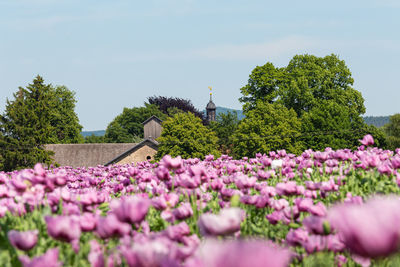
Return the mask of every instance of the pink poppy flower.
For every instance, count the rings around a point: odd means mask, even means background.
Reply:
[[[235,240],[222,242],[210,239],[205,241],[198,249],[194,257],[190,258],[186,263],[186,266],[191,267],[249,267],[284,267],[288,266],[291,260],[292,254],[288,249],[282,248],[268,241],[256,240]]]
[[[32,249],[36,244],[38,240],[38,230],[36,230],[21,232],[13,230],[12,230],[8,232],[8,238],[11,244],[18,249],[26,251]]]
[[[231,208],[227,209],[222,209],[218,215],[209,213],[203,214],[200,217],[198,223],[200,231],[203,235],[227,235],[232,234],[240,230],[240,226],[245,217],[244,211],[238,208]]]
[[[364,136],[362,140],[358,140],[360,141],[362,145],[367,146],[372,145],[374,144],[374,140],[372,136],[373,135],[368,134]]]
[[[81,234],[81,230],[79,222],[77,218],[70,216],[58,216],[54,217],[46,216],[45,220],[47,224],[47,231],[50,236],[57,240],[66,242],[70,242],[74,240],[79,240]]]
[[[20,255],[19,259],[24,267],[44,267],[42,266],[51,267],[58,267],[62,266],[62,263],[58,261],[58,255],[59,253],[58,248],[52,248],[54,249],[49,249],[46,253],[40,256],[36,257],[32,259],[24,255]]]
[[[365,204],[351,204],[347,203],[338,205],[334,207],[329,211],[328,218],[331,223],[335,228],[348,249],[359,256],[371,258],[385,257],[399,250],[400,238],[400,228],[397,226],[400,219],[400,199],[395,196],[389,196],[387,197],[376,197],[367,201]]]
[[[129,197],[116,201],[112,203],[112,211],[117,217],[121,222],[134,223],[138,223],[142,221],[146,217],[148,210],[150,206],[150,201],[147,199],[136,197]]]

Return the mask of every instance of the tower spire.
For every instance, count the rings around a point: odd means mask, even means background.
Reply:
[[[209,86],[210,94],[210,100],[206,107],[207,119],[208,123],[216,120],[216,105],[213,103],[212,98],[212,88],[213,87]]]

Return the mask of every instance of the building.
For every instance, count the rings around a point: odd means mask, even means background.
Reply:
[[[210,99],[206,107],[206,119],[208,123],[209,123],[216,120],[216,106],[212,100],[212,94],[210,91]]]
[[[145,121],[143,122],[144,130],[144,138],[146,139],[150,139],[154,140],[160,137],[162,129],[162,125],[161,127],[162,122],[159,118],[153,115]]]
[[[161,135],[162,128],[161,125],[162,121],[155,116],[153,116],[143,122],[144,132],[144,140],[139,143],[109,143],[87,144],[51,144],[45,145],[45,149],[55,152],[53,158],[60,166],[83,167],[92,167],[100,165],[103,165],[135,163],[153,159],[158,150],[158,143],[155,139]]]

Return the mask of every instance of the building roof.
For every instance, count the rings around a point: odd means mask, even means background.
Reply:
[[[156,150],[158,150],[158,142],[154,140],[150,139],[146,139],[141,142],[137,144],[128,150],[117,156],[105,164],[104,164],[105,166],[110,165],[116,163],[120,161],[124,158],[128,156],[136,151],[142,147],[147,145],[148,146]]]
[[[55,162],[56,162],[62,166],[81,167],[94,167],[98,165],[106,165],[106,164],[125,152],[133,148],[139,144],[133,143],[95,143],[93,144],[51,144],[45,145],[45,150],[50,150],[55,152],[54,157]]]
[[[154,120],[161,124],[162,122],[162,120],[157,117],[158,116],[153,115],[152,116],[145,120],[142,124],[144,125],[149,122],[149,121]]]
[[[210,100],[207,105],[206,108],[207,110],[214,109],[215,111],[216,107],[216,106],[212,100],[210,98]]]

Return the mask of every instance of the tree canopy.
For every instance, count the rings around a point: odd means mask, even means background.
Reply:
[[[124,108],[122,113],[116,117],[114,119],[107,127],[105,137],[106,142],[113,143],[127,143],[136,142],[143,138],[144,133],[143,130],[143,122],[150,117],[154,115],[163,120],[167,117],[164,113],[160,111],[156,105],[147,104],[143,107]]]
[[[236,110],[235,112],[221,113],[217,115],[216,121],[212,121],[209,126],[216,134],[218,138],[218,142],[219,150],[224,154],[230,154],[232,149],[232,135],[236,130],[238,126],[239,122],[238,116]]]
[[[352,87],[354,81],[349,70],[344,61],[339,59],[336,55],[330,55],[323,57],[318,57],[311,55],[295,55],[286,67],[278,68],[269,62],[262,66],[258,66],[250,73],[248,84],[241,88],[243,96],[239,99],[243,104],[243,108],[245,112],[256,108],[258,101],[269,103],[278,103],[289,109],[293,109],[302,123],[302,133],[307,147],[320,149],[329,146],[336,148],[344,148],[357,143],[358,135],[356,131],[360,132],[368,128],[364,122],[361,116],[365,111],[364,102],[361,93]],[[327,135],[323,133],[340,131],[343,133]],[[318,131],[320,136],[310,136]]]
[[[390,116],[389,123],[384,126],[383,129],[385,132],[387,136],[387,144],[389,149],[394,150],[397,148],[400,148],[400,113]]]
[[[300,118],[305,113],[320,105],[322,101],[333,101],[346,108],[352,119],[361,120],[360,115],[365,113],[364,101],[359,91],[355,90],[352,86],[354,82],[350,71],[343,60],[341,60],[335,55],[330,55],[323,57],[318,57],[311,55],[295,55],[286,67],[280,68],[276,68],[273,64],[269,62],[262,66],[257,66],[250,75],[249,80],[247,85],[241,88],[242,96],[240,100],[244,105],[244,111],[253,108],[257,100],[262,100],[270,103],[277,102],[282,104],[289,109],[293,108]]]
[[[55,87],[50,84],[45,84],[42,77],[38,76],[25,88],[20,87],[18,92],[14,93],[14,101],[7,100],[5,112],[0,117],[0,151],[2,163],[2,169],[9,171],[19,168],[31,167],[38,162],[47,163],[51,162],[51,153],[44,150],[43,145],[54,143],[78,143],[84,141],[80,133],[82,128],[75,112],[75,94],[64,86],[57,86]]]
[[[265,101],[259,100],[253,109],[249,110],[245,113],[246,117],[242,120],[240,122],[237,129],[233,135],[233,149],[235,156],[240,157],[246,156],[249,157],[254,157],[256,153],[267,153],[270,151],[285,149],[289,152],[299,154],[303,149],[302,142],[298,141],[298,138],[301,134],[301,123],[293,109],[288,109],[280,103],[269,103]]]
[[[175,97],[153,96],[148,98],[149,105],[150,104],[156,105],[165,115],[172,116],[176,113],[177,109],[178,109],[184,112],[189,112],[193,113],[196,117],[198,117],[203,120],[203,113],[196,109],[190,100],[176,97]]]
[[[202,124],[201,118],[196,117],[192,112],[184,113],[176,113],[174,116],[167,119],[162,123],[163,130],[160,137],[156,140],[160,143],[156,158],[160,158],[168,154],[173,157],[180,156],[183,158],[204,158],[205,155],[212,154],[217,156],[221,155],[217,149],[217,143],[218,139],[215,133]]]

